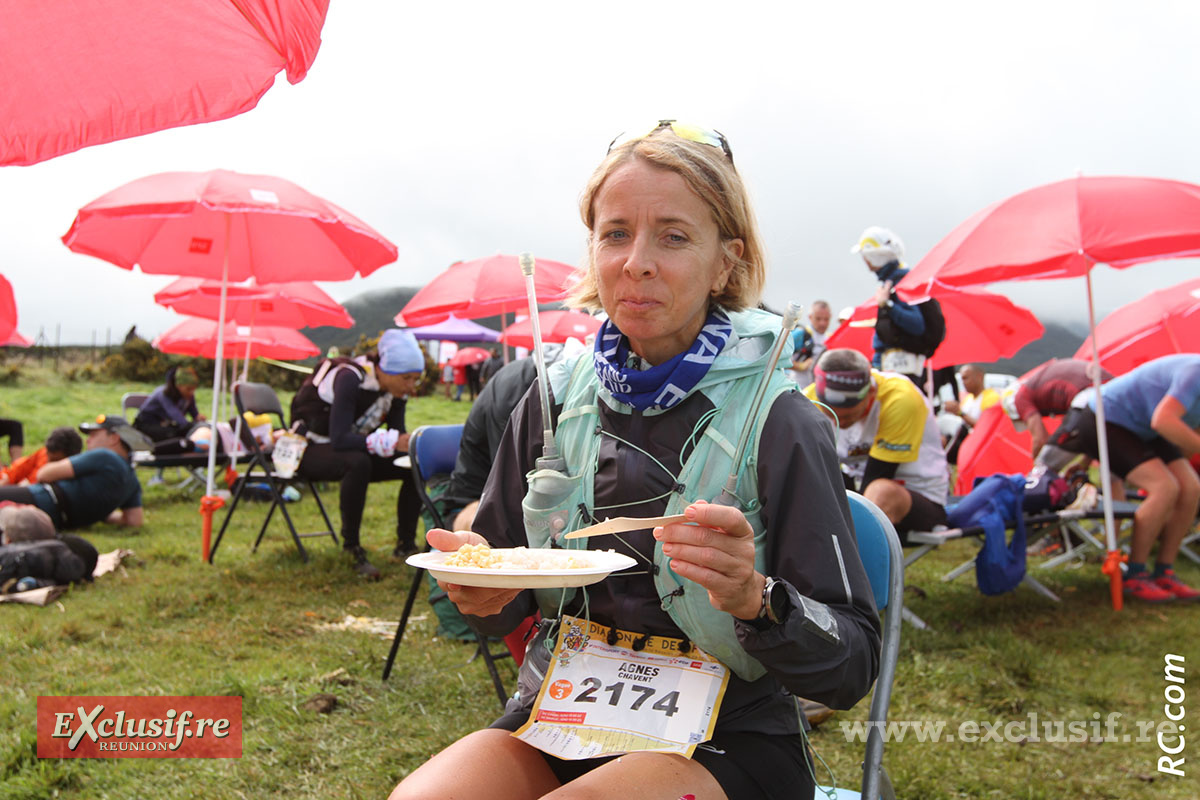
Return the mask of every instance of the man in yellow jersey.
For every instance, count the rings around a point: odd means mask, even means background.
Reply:
[[[937,426],[928,402],[914,384],[901,374],[875,371],[859,352],[847,349],[835,349],[822,354],[815,368],[815,383],[805,389],[806,396],[827,406],[836,418],[838,455],[848,488],[856,489],[882,509],[893,523],[904,542],[908,531],[926,531],[946,521],[945,506],[949,484],[948,466]]]
[[[985,387],[985,371],[972,363],[962,366],[958,373],[966,394],[961,400],[951,400],[946,402],[944,408],[947,413],[957,416],[961,422],[946,446],[947,459],[949,464],[956,464],[958,450],[966,436],[978,422],[984,410],[1001,402],[1000,394],[996,390]]]

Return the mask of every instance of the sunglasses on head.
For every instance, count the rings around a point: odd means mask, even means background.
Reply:
[[[677,136],[683,139],[715,147],[721,149],[732,164],[733,156],[728,141],[724,135],[714,129],[709,129],[672,120],[659,120],[658,124],[642,134],[634,135],[620,134],[611,141],[608,149],[608,153],[614,148],[629,141],[644,138],[660,130],[669,129]]]

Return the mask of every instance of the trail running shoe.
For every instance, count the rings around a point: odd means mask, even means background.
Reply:
[[[1148,573],[1143,573],[1135,577],[1126,576],[1123,583],[1123,590],[1125,595],[1148,603],[1158,603],[1169,602],[1175,600],[1175,595],[1159,586],[1154,578],[1153,580]]]
[[[381,574],[378,569],[371,564],[367,558],[365,550],[360,546],[354,546],[356,547],[346,548],[352,559],[353,563],[352,565],[356,572],[368,580],[376,581],[381,579]]]
[[[1177,600],[1187,602],[1194,602],[1200,599],[1200,592],[1179,581],[1176,577],[1173,569],[1167,569],[1163,575],[1153,579],[1153,583],[1160,589],[1170,594]]]

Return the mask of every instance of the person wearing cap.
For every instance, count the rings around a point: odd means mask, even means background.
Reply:
[[[1092,366],[1089,361],[1078,359],[1051,359],[1032,370],[1001,392],[1001,405],[1018,428],[1023,423],[1031,433],[1031,455],[1036,458],[1049,438],[1043,419],[1047,416],[1062,417],[1069,412],[1072,401],[1079,393],[1092,387]],[[1113,379],[1112,372],[1101,368],[1101,384]]]
[[[837,420],[837,451],[847,482],[882,509],[905,542],[908,531],[927,531],[946,520],[945,505],[949,489],[949,473],[938,427],[926,399],[904,375],[873,370],[863,355],[848,348],[827,351],[817,362],[814,384],[804,389],[806,396],[827,406]]]
[[[870,226],[863,231],[858,241],[851,249],[851,253],[860,255],[879,283],[875,298],[878,308],[878,314],[873,342],[874,355],[871,364],[876,368],[905,375],[924,391],[927,383],[926,356],[917,351],[918,341],[927,334],[925,317],[918,305],[938,302],[930,298],[919,304],[910,304],[900,299],[892,290],[909,272],[903,261],[905,247],[899,237],[888,229],[878,226]]]
[[[200,380],[193,367],[174,365],[168,369],[164,385],[157,387],[141,406],[133,423],[135,428],[145,434],[154,442],[159,442],[186,437],[193,422],[206,419],[198,410],[194,397]]]
[[[1123,586],[1125,594],[1144,602],[1200,601],[1200,592],[1176,579],[1173,566],[1184,538],[1194,525],[1200,501],[1200,478],[1186,457],[1200,453],[1200,354],[1179,354],[1156,358],[1100,386],[1105,416],[1107,446],[1111,472],[1147,492],[1135,511],[1130,553]],[[1050,437],[1046,447],[1099,459],[1096,391],[1090,388],[1077,395],[1063,424]],[[1149,570],[1147,562],[1155,542],[1159,544],[1153,571]]]
[[[380,571],[370,563],[360,540],[360,529],[370,482],[402,480],[397,499],[397,542],[393,554],[399,558],[417,551],[415,537],[421,506],[408,468],[395,465],[394,460],[409,449],[405,421],[406,399],[418,390],[425,367],[424,355],[412,333],[391,328],[381,335],[376,352],[354,358],[325,359],[305,382],[292,401],[291,414],[293,425],[302,420],[309,441],[298,471],[311,480],[340,480],[339,502],[343,548],[349,553],[354,569],[366,579],[379,580]]]
[[[132,451],[150,449],[151,443],[145,435],[134,429],[123,417],[100,415],[95,421],[81,424],[79,428],[86,436],[87,451],[46,465],[37,472],[37,483],[26,487],[0,486],[0,500],[33,505],[45,512],[59,531],[83,528],[100,521],[139,528],[143,523],[142,489],[130,461]]]

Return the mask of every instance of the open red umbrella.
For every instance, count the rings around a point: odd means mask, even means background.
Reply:
[[[0,341],[8,340],[16,331],[18,316],[15,299],[11,284],[4,276],[0,275]]]
[[[302,280],[344,280],[358,274],[367,275],[398,257],[394,244],[343,209],[281,178],[217,170],[203,173],[180,172],[151,175],[126,184],[81,208],[63,240],[71,250],[98,257],[129,270],[138,265],[143,272],[220,279],[221,285],[253,278],[260,283]],[[201,507],[204,518],[203,551],[207,560],[212,513],[224,502],[213,496],[215,449],[210,449],[206,491]],[[212,413],[216,419],[222,371],[225,291],[220,300]]]
[[[273,83],[277,73],[286,68],[289,83],[303,80],[318,51],[329,0],[73,0],[69,3],[26,0],[5,5],[5,21],[0,33],[0,165],[29,165],[85,147],[179,126],[228,118],[252,109]]]
[[[1200,279],[1192,279],[1171,287],[1153,292],[1112,312],[1096,325],[1094,337],[1098,347],[1101,365],[1116,375],[1123,374],[1152,359],[1178,353],[1200,353]],[[1092,352],[1092,336],[1081,345],[1074,358],[1089,359]]]
[[[247,352],[249,345],[249,357],[261,357],[285,360],[298,359],[319,355],[320,349],[304,335],[291,328],[274,326],[244,326],[226,322],[221,344],[226,358],[235,358]],[[161,352],[215,359],[218,347],[218,326],[214,320],[194,318],[185,320],[155,339],[152,345]]]
[[[1012,356],[1026,344],[1039,338],[1044,332],[1044,328],[1031,311],[1015,304],[1006,297],[979,289],[961,290],[945,287],[935,287],[933,294],[941,305],[946,326],[946,337],[929,362],[934,369],[974,362],[987,363]],[[844,323],[827,338],[826,347],[830,349],[844,347],[858,350],[869,358],[873,355],[872,342],[878,305],[872,300],[857,306],[848,324]]]
[[[449,363],[453,366],[464,366],[481,363],[487,360],[491,357],[491,353],[487,350],[476,347],[468,347],[460,349],[450,358]]]
[[[570,338],[575,338],[581,341],[598,330],[602,324],[600,320],[582,312],[562,310],[539,311],[539,318],[542,341],[561,343]],[[531,319],[527,318],[506,327],[502,333],[502,341],[511,346],[532,349],[534,345]]]
[[[15,330],[10,334],[8,339],[4,342],[3,346],[10,347],[18,347],[27,348],[33,346],[33,341],[19,332]]]
[[[355,322],[342,306],[309,280],[281,283],[232,285],[227,287],[226,318],[231,321],[250,326],[266,325],[296,329],[326,326],[350,329]],[[154,295],[155,302],[181,314],[215,320],[219,317],[221,285],[219,281],[190,278],[179,278]]]
[[[524,280],[517,256],[498,255],[464,262],[456,262],[422,288],[401,311],[403,325],[426,325],[442,321],[452,313],[459,318],[472,319],[528,309],[528,302]],[[538,258],[534,275],[534,283],[539,303],[555,302],[564,298],[569,291],[571,277],[576,271],[574,266]]]
[[[1084,276],[1091,332],[1096,329],[1091,284],[1091,267],[1100,262],[1121,269],[1143,262],[1200,255],[1200,186],[1167,179],[1119,176],[1080,177],[1036,187],[995,203],[970,217],[937,243],[896,288],[906,298],[928,296],[938,284],[960,286],[1014,279],[1042,279]],[[1103,568],[1110,581],[1114,609],[1122,608],[1120,557],[1116,544],[1110,492],[1103,495],[1109,554]],[[1107,439],[1098,436],[1102,485],[1109,486]],[[1104,431],[1105,421],[1102,403],[1097,403],[1097,430]],[[1091,360],[1099,362],[1098,353],[1093,349]],[[1094,384],[1099,395],[1099,369]]]

